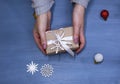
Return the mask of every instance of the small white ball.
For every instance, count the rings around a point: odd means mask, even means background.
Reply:
[[[102,62],[103,60],[103,55],[99,53],[97,53],[94,57],[95,61],[98,62]]]

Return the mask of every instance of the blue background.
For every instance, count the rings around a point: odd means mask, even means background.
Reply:
[[[29,0],[0,0],[0,84],[120,84],[120,1],[118,0],[91,0],[88,7],[86,11],[85,20],[85,27],[86,33],[85,31],[86,41],[87,41],[85,49],[79,54],[75,57],[70,57],[67,53],[50,56],[45,56],[40,52],[35,43],[33,37],[32,32],[34,24],[34,19],[32,15],[33,14],[33,10],[31,7],[31,1]],[[72,25],[72,6],[69,0],[56,0],[56,2],[52,10],[53,12],[52,29],[69,26]],[[26,72],[26,64],[28,64],[32,61],[38,64],[39,64],[39,70],[43,64],[50,64],[52,65],[54,69],[54,73],[53,74],[50,78],[46,78],[42,76],[41,77],[40,71],[35,73],[34,75],[30,75],[32,74]],[[103,54],[104,56],[104,62],[100,64],[96,65],[93,60],[94,55],[99,52]],[[110,15],[107,21],[104,21],[100,16],[100,10],[105,9],[109,10]]]

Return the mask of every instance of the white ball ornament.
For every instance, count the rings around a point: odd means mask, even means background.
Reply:
[[[103,55],[101,53],[97,53],[94,57],[95,62],[97,63],[101,63],[103,60]]]

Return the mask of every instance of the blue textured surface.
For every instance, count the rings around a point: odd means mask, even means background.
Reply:
[[[48,57],[43,55],[39,50],[35,44],[34,39],[33,41],[32,31],[34,24],[34,20],[32,15],[33,11],[30,0],[0,0],[0,84],[120,84],[120,1],[118,0],[91,0],[88,7],[86,11],[85,21],[86,37],[87,43],[85,49],[79,55],[74,58],[73,58],[67,54],[68,53],[64,54],[55,55]],[[70,0],[56,0],[56,3],[53,9],[54,13],[53,14],[52,27],[53,29],[66,26],[70,26],[72,22],[71,20],[72,14],[72,6],[69,1]],[[26,72],[26,64],[30,63],[31,61],[35,61],[34,62],[39,64],[39,70],[43,64],[48,63],[52,65],[54,69],[54,73],[53,74],[50,78],[46,78],[41,76],[40,72],[38,72],[33,75],[30,74]],[[104,62],[95,66],[93,59],[94,56],[98,51],[104,55]],[[110,13],[110,15],[107,21],[106,22],[101,19],[99,15],[99,14],[102,9],[108,9]]]

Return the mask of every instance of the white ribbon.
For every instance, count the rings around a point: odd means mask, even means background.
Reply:
[[[56,38],[56,40],[51,40],[47,41],[48,46],[49,45],[52,44],[56,45],[50,48],[52,49],[56,49],[56,54],[57,54],[59,49],[64,50],[66,50],[70,55],[74,56],[74,52],[72,51],[68,45],[68,44],[71,45],[72,45],[72,43],[68,41],[73,40],[72,36],[70,36],[64,37],[64,33],[65,34],[63,29],[62,28],[59,30],[62,30],[62,34],[60,35],[58,32],[54,33],[53,33]]]

